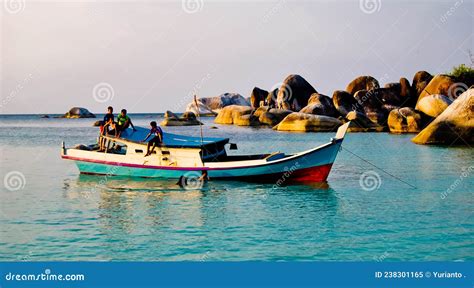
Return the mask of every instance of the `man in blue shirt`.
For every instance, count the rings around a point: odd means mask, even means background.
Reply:
[[[157,124],[154,120],[150,124],[151,128],[150,131],[146,137],[143,141],[144,143],[151,135],[155,136],[148,142],[147,148],[147,152],[145,156],[146,157],[152,154],[154,151],[157,145],[160,145],[163,141],[163,134],[162,130]],[[153,145],[152,149],[150,150],[151,145]]]

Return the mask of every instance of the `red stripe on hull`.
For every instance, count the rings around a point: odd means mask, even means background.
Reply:
[[[323,165],[314,167],[306,168],[294,171],[292,175],[291,176],[291,180],[305,182],[319,182],[326,181],[327,178],[330,172],[332,165],[333,164],[325,164],[327,165]]]

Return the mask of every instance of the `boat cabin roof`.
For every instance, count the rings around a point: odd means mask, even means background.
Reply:
[[[164,146],[172,148],[201,148],[205,146],[213,145],[217,145],[222,146],[229,142],[229,138],[225,138],[203,137],[201,142],[201,137],[197,137],[181,135],[163,132],[163,140]],[[129,128],[122,132],[120,138],[135,142],[142,142],[143,140],[149,132],[149,129],[144,128],[135,126],[137,131],[133,131],[133,129]],[[154,136],[150,136],[149,140]]]

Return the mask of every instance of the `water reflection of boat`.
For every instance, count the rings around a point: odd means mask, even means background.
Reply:
[[[109,148],[104,152],[100,152],[94,149],[94,145],[71,148],[66,148],[63,144],[61,158],[75,161],[81,174],[115,175],[154,178],[178,178],[182,176],[199,177],[205,170],[211,179],[236,179],[261,181],[268,180],[285,182],[286,180],[312,182],[320,182],[326,180],[334,162],[343,140],[349,123],[346,123],[338,129],[336,136],[327,143],[300,153],[288,154],[277,152],[269,154],[239,155],[228,155],[226,151],[226,145],[230,143],[228,138],[207,138],[193,137],[164,133],[163,138],[164,144],[160,147],[149,157],[145,157],[147,143],[139,142],[147,134],[148,130],[139,127],[136,132],[128,129],[122,133],[122,138],[105,137]]]

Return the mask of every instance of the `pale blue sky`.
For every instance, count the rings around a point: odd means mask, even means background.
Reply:
[[[468,50],[474,51],[474,4],[473,0],[443,1],[393,1],[381,0],[343,1],[335,3],[331,1],[210,1],[206,0],[164,1],[52,2],[19,1],[20,6],[10,6],[12,0],[5,0],[1,8],[1,113],[63,113],[73,106],[87,107],[93,112],[101,112],[109,105],[135,112],[183,111],[195,90],[199,97],[215,96],[225,92],[237,92],[247,97],[254,86],[269,90],[277,85],[289,74],[296,73],[306,78],[319,92],[329,95],[336,89],[344,89],[348,82],[360,75],[372,75],[383,83],[397,81],[401,77],[407,77],[410,81],[417,70],[426,70],[434,74],[449,71],[455,64],[470,63]]]

